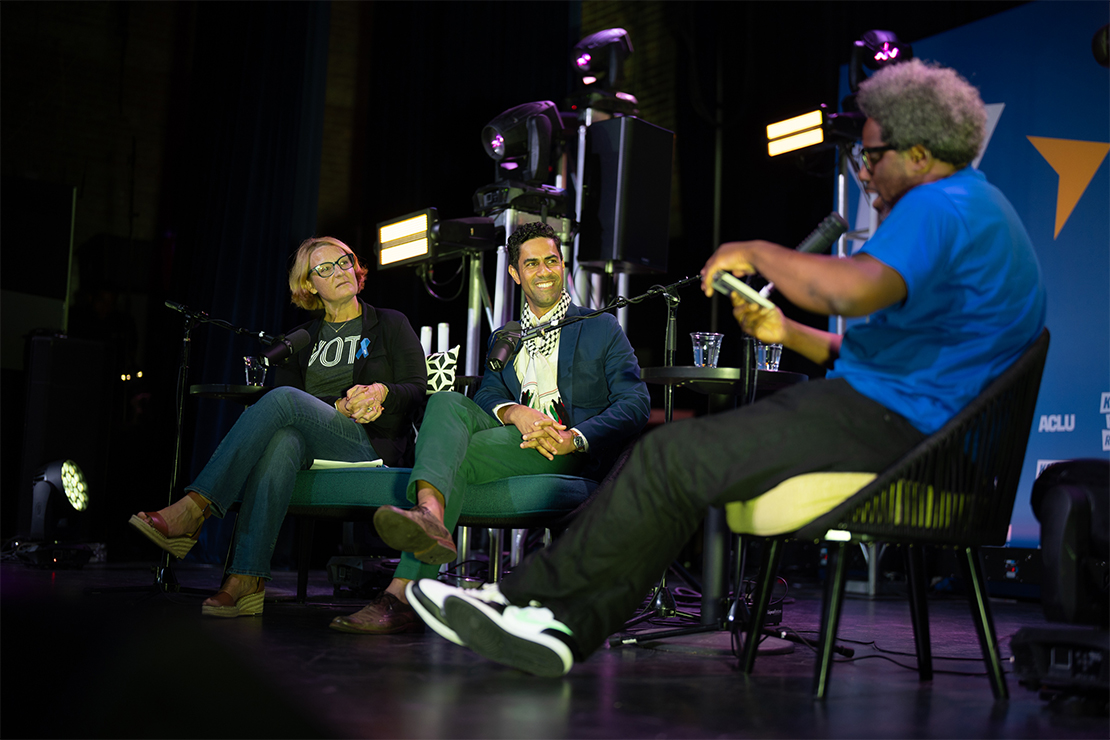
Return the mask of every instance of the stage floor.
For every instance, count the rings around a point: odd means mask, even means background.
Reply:
[[[907,602],[901,597],[848,598],[841,622],[840,643],[855,650],[855,660],[837,659],[827,701],[811,700],[814,653],[802,644],[784,654],[761,656],[750,679],[738,673],[727,633],[689,636],[662,643],[602,649],[562,679],[540,679],[494,664],[431,633],[380,637],[340,634],[327,628],[332,617],[357,610],[365,601],[335,597],[324,571],[312,571],[308,605],[294,603],[296,573],[276,572],[262,617],[221,620],[200,618],[201,595],[155,593],[151,564],[89,565],[80,570],[48,571],[7,562],[0,565],[3,691],[0,734],[4,737],[152,737],[615,738],[1107,738],[1109,721],[1074,702],[1052,705],[1008,676],[1010,702],[994,703],[965,599],[959,596],[938,596],[929,602],[936,675],[931,682],[918,682]],[[783,625],[810,637],[817,626],[821,595],[816,585],[794,585],[785,598]],[[1009,637],[1021,627],[1045,624],[1039,603],[992,601],[1003,657],[1009,658]],[[221,577],[218,568],[184,564],[175,569],[183,585],[214,591]],[[136,587],[137,592],[92,592],[111,587]]]

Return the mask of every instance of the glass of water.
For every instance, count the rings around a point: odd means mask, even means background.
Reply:
[[[759,370],[778,371],[781,358],[782,344],[774,343],[770,344],[756,341],[756,357],[757,367]]]
[[[248,356],[244,356],[246,384],[250,386],[263,386],[267,368],[260,357]]]
[[[710,332],[695,332],[690,335],[692,340],[694,357],[694,365],[698,367],[717,367],[719,355],[723,334]]]

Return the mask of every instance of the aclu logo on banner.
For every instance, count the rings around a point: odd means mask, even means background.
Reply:
[[[1052,415],[1041,415],[1037,432],[1070,432],[1075,430],[1075,414],[1054,414]]]

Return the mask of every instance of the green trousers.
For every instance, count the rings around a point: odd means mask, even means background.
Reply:
[[[576,475],[589,459],[586,454],[568,454],[548,460],[535,449],[521,449],[521,432],[513,425],[506,426],[460,393],[441,392],[432,395],[429,399],[415,447],[415,464],[407,488],[408,499],[416,504],[417,481],[427,481],[445,496],[446,503],[444,524],[452,532],[458,521],[469,486],[515,476],[539,474]],[[421,563],[409,553],[403,553],[394,577],[408,579],[437,578],[440,566]]]

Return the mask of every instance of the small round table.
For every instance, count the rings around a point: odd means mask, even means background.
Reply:
[[[685,388],[707,395],[711,394],[741,396],[743,392],[741,373],[741,368],[727,367],[670,366],[641,368],[641,377],[645,382]],[[782,371],[756,370],[756,396],[769,394],[791,385],[808,380],[806,374]]]
[[[255,402],[272,388],[265,386],[257,386],[226,384],[199,384],[190,386],[190,395],[208,398],[234,401],[249,406]]]

